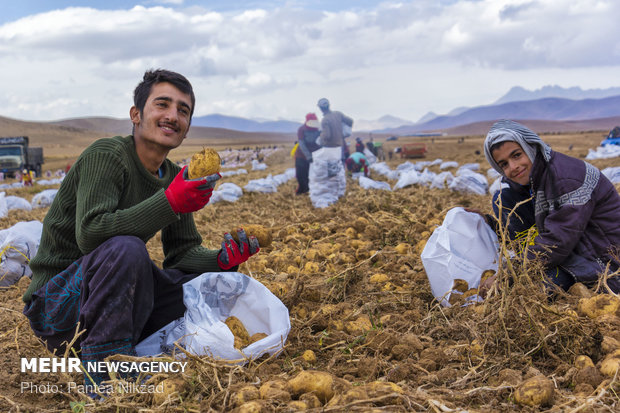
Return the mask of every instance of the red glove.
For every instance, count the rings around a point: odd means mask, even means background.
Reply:
[[[209,201],[216,181],[222,177],[219,173],[214,174],[207,177],[195,180],[188,180],[184,179],[184,174],[187,167],[186,165],[176,176],[165,191],[165,194],[172,208],[175,213],[189,213],[199,210],[205,206]]]
[[[260,250],[257,238],[254,236],[250,236],[249,240],[244,230],[240,228],[237,231],[239,242],[239,244],[234,240],[230,233],[225,233],[224,237],[225,239],[222,243],[222,247],[217,258],[218,264],[222,270],[228,270],[248,260],[250,256],[254,255]]]

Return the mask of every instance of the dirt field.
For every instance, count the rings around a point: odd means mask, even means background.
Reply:
[[[30,280],[22,279],[17,285],[0,290],[1,311],[0,354],[4,380],[0,384],[0,411],[25,412],[188,412],[231,411],[247,412],[342,411],[377,412],[490,412],[532,411],[601,412],[620,411],[618,377],[600,373],[607,355],[620,350],[620,313],[590,319],[578,305],[580,299],[592,291],[578,291],[550,301],[540,287],[536,266],[513,268],[514,285],[507,287],[508,270],[499,277],[502,288],[479,305],[443,308],[433,298],[420,256],[423,244],[451,207],[462,206],[490,211],[490,197],[415,186],[393,191],[365,190],[349,178],[346,196],[328,208],[315,210],[307,196],[295,196],[296,180],[281,185],[275,194],[246,193],[236,203],[214,203],[194,215],[206,247],[218,248],[224,232],[246,224],[261,224],[270,228],[275,241],[239,269],[266,285],[288,307],[292,327],[283,351],[277,357],[255,360],[244,366],[232,366],[203,357],[189,357],[190,370],[184,374],[154,375],[148,383],[175,383],[176,389],[166,400],[139,393],[117,394],[97,403],[79,393],[62,392],[68,382],[82,382],[82,375],[20,373],[20,357],[50,357],[32,333],[22,312],[21,296]],[[480,162],[482,171],[488,168],[482,152],[482,136],[423,139],[428,145],[427,161],[437,158],[465,163]],[[604,132],[542,136],[555,149],[581,158],[598,145]],[[265,160],[269,168],[223,179],[241,186],[254,179],[277,174],[294,165],[289,155],[293,141]],[[543,406],[516,404],[516,396],[527,379],[545,377],[536,387],[553,395]],[[47,208],[31,212],[13,211],[0,220],[1,230],[21,221],[44,218]],[[160,264],[163,256],[157,237],[147,244],[152,258]],[[300,378],[289,383],[304,370],[322,372],[299,385]],[[596,167],[620,166],[620,158],[592,162]],[[16,189],[5,192],[31,199],[36,190]],[[171,155],[172,160],[184,159],[192,151],[185,149]],[[387,151],[415,138],[385,143]],[[395,157],[387,162],[393,169],[405,160]],[[191,150],[211,142],[195,138]],[[592,367],[578,358],[581,354],[591,358]],[[24,383],[31,383],[30,390],[23,391]],[[216,144],[218,149],[236,145]]]

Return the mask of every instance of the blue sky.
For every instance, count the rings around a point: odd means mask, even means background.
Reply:
[[[132,91],[146,69],[161,67],[185,73],[194,86],[197,97],[195,115],[215,113],[252,118],[301,120],[307,112],[317,111],[316,102],[320,97],[329,97],[333,107],[348,114],[359,122],[373,120],[387,114],[414,122],[431,110],[440,115],[458,107],[491,104],[516,85],[532,90],[548,85],[602,89],[620,86],[620,36],[616,36],[620,2],[613,0],[502,0],[328,1],[324,0],[252,1],[145,0],[139,1],[17,0],[5,3],[0,18],[0,66],[4,80],[0,84],[0,115],[25,120],[50,120],[86,116],[127,117],[132,101]]]

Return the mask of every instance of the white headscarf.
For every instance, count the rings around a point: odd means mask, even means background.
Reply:
[[[502,168],[496,162],[491,154],[490,148],[497,143],[510,141],[518,143],[533,164],[537,154],[540,151],[546,161],[550,160],[551,149],[537,134],[525,126],[516,122],[509,120],[501,120],[493,124],[485,139],[484,146],[485,157],[491,166],[504,177],[506,176]]]

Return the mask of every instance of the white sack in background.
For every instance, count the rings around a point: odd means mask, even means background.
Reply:
[[[29,211],[33,209],[31,203],[27,200],[23,198],[15,196],[6,196],[6,202],[8,209],[8,210],[19,209],[25,210]]]
[[[317,150],[312,153],[313,162],[310,164],[309,173],[309,191],[311,202],[315,208],[324,208],[336,202],[340,197],[344,195],[346,188],[346,178],[344,168],[341,159],[341,147],[332,148],[324,147]]]
[[[0,262],[0,286],[8,286],[16,283],[21,277],[26,276],[30,277],[32,274],[28,264],[31,258],[35,256],[39,246],[42,230],[42,222],[36,221],[20,222],[7,229],[0,230],[0,249],[1,253]]]
[[[31,202],[32,208],[36,208],[47,207],[51,205],[59,189],[47,189],[35,194]]]
[[[390,185],[386,182],[380,181],[376,181],[366,177],[362,176],[360,176],[358,181],[360,186],[365,189],[373,189],[386,190],[391,191],[391,189]]]
[[[233,183],[227,182],[219,185],[217,189],[213,191],[211,196],[210,203],[218,202],[223,201],[232,202],[236,202],[243,194],[242,188]]]

